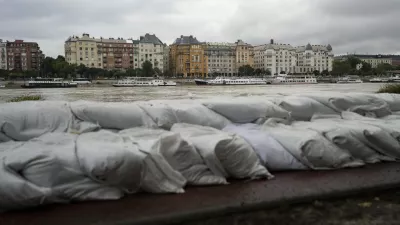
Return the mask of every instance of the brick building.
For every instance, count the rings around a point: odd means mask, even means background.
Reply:
[[[32,70],[36,71],[40,69],[41,62],[43,58],[43,55],[38,44],[35,42],[25,42],[22,40],[16,40],[12,42],[6,41],[7,63],[7,69],[10,70],[23,71]]]

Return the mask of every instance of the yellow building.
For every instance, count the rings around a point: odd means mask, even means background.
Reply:
[[[236,69],[237,69],[236,73],[238,73],[239,68],[242,66],[249,65],[254,68],[254,49],[252,45],[246,43],[241,40],[237,40],[239,41],[235,42],[236,52]]]
[[[208,72],[208,58],[204,51],[205,43],[199,42],[195,37],[191,36],[182,36],[176,39],[174,43],[170,47],[170,69],[173,75],[173,76],[196,77],[206,77]]]
[[[90,38],[89,34],[83,34],[82,37],[78,37],[74,36],[69,38],[65,43],[65,57],[67,62],[71,64],[75,64],[79,65],[82,64],[88,67],[95,68],[103,68],[102,61],[102,56],[97,47],[97,41],[99,41],[94,38]]]

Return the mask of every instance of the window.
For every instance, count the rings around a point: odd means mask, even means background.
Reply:
[[[79,50],[82,50],[82,47],[80,47]]]
[[[84,60],[82,59],[84,58],[80,58],[80,61]]]

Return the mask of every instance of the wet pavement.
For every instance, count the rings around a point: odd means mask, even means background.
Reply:
[[[97,224],[101,225],[116,224],[120,225],[143,224],[168,224],[181,223],[239,213],[277,207],[283,204],[290,204],[352,195],[367,192],[388,190],[400,187],[400,163],[386,163],[373,165],[362,168],[337,170],[338,171],[310,171],[275,173],[276,178],[268,181],[234,181],[231,185],[212,187],[197,187],[187,188],[185,194],[167,195],[141,194],[133,195],[117,201],[77,203],[66,205],[54,205],[32,210],[0,214],[0,224],[15,225],[48,225],[52,224],[64,225],[68,224],[81,225]]]

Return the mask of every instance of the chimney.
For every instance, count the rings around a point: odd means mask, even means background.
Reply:
[[[190,35],[190,38],[193,38],[193,35]]]
[[[270,44],[274,44],[274,39],[271,39],[270,42]]]
[[[183,38],[183,35],[181,35],[181,38]]]

